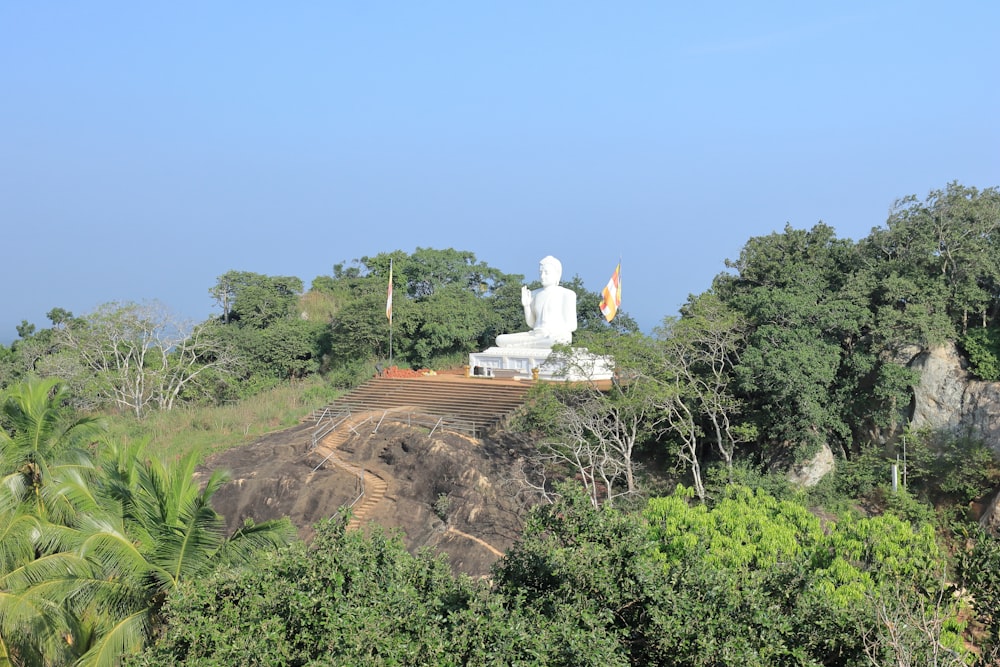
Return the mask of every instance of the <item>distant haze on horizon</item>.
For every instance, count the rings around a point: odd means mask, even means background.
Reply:
[[[229,269],[299,277],[305,283],[359,257],[419,247],[468,251],[493,268],[535,279],[538,259],[552,253],[592,291],[600,291],[621,259],[623,307],[648,332],[706,288],[751,237],[826,222],[843,238],[859,240],[884,223],[894,200],[914,194],[919,200],[954,181],[979,190],[1000,185],[1000,88],[994,84],[1000,55],[1000,3],[960,0],[947,6],[922,2],[681,5],[666,3],[398,3],[391,6],[309,2],[287,5],[222,2],[129,3],[110,0],[93,3],[5,3],[0,6],[0,128],[0,217],[4,228],[0,343],[10,344],[22,319],[47,329],[46,312],[58,306],[81,316],[108,302],[158,300],[180,316],[198,322],[220,312],[207,292]]]

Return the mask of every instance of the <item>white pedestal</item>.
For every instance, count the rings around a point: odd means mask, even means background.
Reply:
[[[551,349],[492,347],[482,352],[470,353],[469,358],[470,373],[474,376],[478,375],[489,376],[514,376],[520,379],[533,379],[532,369],[538,368],[538,378],[542,380],[557,381],[580,381],[611,380],[614,370],[614,363],[612,357],[595,355],[588,352],[586,348],[572,348],[570,354],[560,353],[553,354]],[[499,370],[503,373],[494,373]]]

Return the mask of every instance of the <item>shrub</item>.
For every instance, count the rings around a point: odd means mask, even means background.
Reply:
[[[1000,330],[991,327],[970,329],[959,341],[959,345],[968,359],[970,372],[982,380],[992,382],[1000,380]]]

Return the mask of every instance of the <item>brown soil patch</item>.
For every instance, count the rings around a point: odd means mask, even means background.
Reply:
[[[213,497],[215,507],[226,519],[228,531],[235,530],[248,517],[258,522],[288,516],[305,540],[311,537],[313,524],[354,503],[352,525],[364,527],[374,523],[398,532],[411,553],[428,546],[448,555],[453,570],[476,576],[487,576],[493,564],[519,537],[530,501],[517,481],[520,459],[528,453],[528,444],[506,435],[480,441],[458,433],[439,430],[430,435],[427,429],[415,428],[387,419],[378,424],[377,418],[343,426],[312,448],[313,423],[307,423],[263,437],[247,445],[210,457],[201,470],[226,469],[233,477]],[[365,493],[359,498],[362,479]]]

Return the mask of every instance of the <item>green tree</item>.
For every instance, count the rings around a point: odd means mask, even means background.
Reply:
[[[72,320],[72,314],[57,307],[48,313],[50,317],[56,316],[60,322],[49,329],[40,329],[24,320],[17,328],[19,339],[14,341],[6,353],[0,353],[0,388],[13,385],[37,374],[38,369],[49,356],[57,352],[59,348],[54,335],[58,327]],[[66,320],[61,319],[64,313]]]
[[[98,418],[76,416],[68,407],[68,389],[59,379],[51,378],[18,384],[4,391],[0,408],[0,470],[3,475],[2,486],[3,494],[17,502],[29,505],[33,514],[41,519],[58,523],[71,520],[77,513],[77,505],[86,494],[84,478],[94,467],[88,448],[102,430],[102,424]]]
[[[780,501],[762,492],[732,485],[713,506],[689,502],[690,492],[681,488],[671,496],[650,500],[644,515],[656,544],[655,557],[663,563],[665,577],[674,583],[671,602],[679,617],[664,620],[662,641],[676,646],[679,664],[814,664],[850,666],[876,664],[959,664],[970,655],[960,640],[959,603],[950,598],[944,574],[945,561],[930,523],[915,526],[892,515],[860,518],[845,514],[825,523],[794,501]],[[899,621],[922,630],[904,637],[893,634]],[[939,662],[922,660],[937,654]]]
[[[27,505],[10,503],[11,497],[6,494],[0,502],[0,666],[24,666],[70,664],[79,654],[69,640],[78,624],[64,602],[79,589],[70,582],[79,577],[86,577],[92,568],[73,549],[75,533],[38,518]]]
[[[251,568],[221,570],[209,578],[184,583],[171,594],[166,610],[168,624],[161,639],[134,662],[141,665],[296,664],[491,666],[514,665],[595,666],[630,664],[619,649],[618,637],[606,630],[598,619],[582,615],[568,603],[551,610],[533,603],[515,586],[508,594],[466,577],[452,575],[445,560],[427,551],[408,554],[398,536],[379,530],[368,533],[344,530],[344,518],[318,522],[311,544],[297,542],[275,554],[257,560]]]
[[[498,591],[552,622],[572,614],[600,647],[609,639],[618,645],[604,659],[614,663],[653,665],[835,665],[846,667],[869,665],[869,652],[885,639],[876,656],[889,664],[954,664],[970,655],[959,642],[956,605],[944,593],[943,581],[934,577],[944,562],[929,525],[917,529],[893,517],[824,524],[801,505],[742,487],[730,487],[712,507],[692,501],[690,491],[682,487],[670,497],[651,499],[642,515],[623,512],[607,505],[595,508],[580,489],[565,485],[556,503],[534,507],[521,539],[498,564],[493,578]],[[895,619],[932,632],[892,640]],[[920,662],[921,657],[941,655],[939,663]],[[916,661],[903,663],[894,660],[905,656]],[[923,607],[926,617],[914,613]]]
[[[178,321],[161,303],[105,303],[91,314],[56,332],[57,339],[74,364],[51,367],[47,373],[66,372],[75,369],[76,383],[83,392],[95,397],[100,405],[110,404],[141,418],[149,408],[171,410],[185,391],[190,391],[211,369],[216,375],[231,372],[236,361],[232,351],[214,334],[215,322],[193,324]]]
[[[334,266],[334,278],[314,281],[314,285],[341,300],[342,304],[332,319],[330,350],[333,363],[345,366],[353,364],[365,365],[388,357],[390,328],[385,313],[390,261],[393,267],[394,294],[393,299],[392,343],[394,363],[416,367],[463,363],[468,352],[488,346],[497,333],[519,325],[522,319],[519,292],[521,277],[505,274],[480,262],[470,252],[419,248],[411,255],[398,251],[361,258],[354,267]]]
[[[379,358],[388,359],[390,328],[385,312],[386,300],[386,284],[375,278],[366,278],[363,282],[359,281],[358,290],[351,304],[341,309],[333,319],[330,335],[330,352],[334,363],[342,367],[373,362]],[[394,351],[409,344],[404,334],[409,329],[410,305],[405,299],[394,298],[392,335]]]
[[[189,581],[172,594],[166,611],[168,622],[164,638],[148,650],[139,664],[159,665],[256,664],[311,664],[324,661],[330,664],[460,664],[452,656],[462,651],[449,643],[443,630],[471,593],[470,582],[453,580],[444,561],[426,556],[410,557],[399,540],[378,530],[369,538],[359,531],[347,531],[336,519],[318,523],[311,546],[298,542],[274,556],[258,560],[252,568],[221,571],[210,579]]]
[[[227,537],[222,518],[211,506],[211,498],[228,478],[224,472],[214,471],[202,486],[194,475],[197,455],[193,453],[171,465],[154,458],[139,459],[139,451],[108,442],[101,461],[105,471],[101,492],[115,510],[83,522],[84,535],[79,548],[80,555],[95,566],[95,577],[81,586],[83,592],[74,598],[81,631],[76,643],[81,649],[80,665],[116,664],[125,655],[139,651],[151,638],[159,626],[161,609],[168,595],[182,582],[209,575],[219,565],[249,562],[259,551],[288,543],[294,532],[287,520],[247,525]]]
[[[523,311],[520,305],[520,286],[523,276],[504,273],[480,261],[471,252],[446,249],[417,248],[412,255],[397,252],[361,259],[370,272],[382,276],[387,276],[389,260],[393,260],[397,286],[410,304],[407,332],[399,349],[403,358],[412,365],[428,365],[438,358],[451,359],[461,354],[488,346],[497,333],[514,330],[523,323]],[[426,329],[434,343],[428,344],[421,341],[421,332]]]
[[[202,487],[194,475],[195,453],[172,465],[147,457],[138,447],[125,448],[109,441],[97,446],[99,465],[92,458],[101,424],[98,420],[76,417],[68,407],[65,384],[43,379],[6,390],[0,413],[0,474],[0,656],[0,664],[27,665],[73,664],[84,665],[113,665],[148,641],[157,627],[159,611],[168,592],[185,579],[204,575],[220,563],[245,563],[253,553],[288,542],[294,532],[287,521],[245,526],[231,536],[224,535],[222,518],[210,506],[211,497],[227,477],[215,472]]]
[[[731,470],[737,444],[754,439],[753,427],[739,422],[744,403],[735,394],[733,371],[745,346],[748,325],[737,312],[729,308],[712,293],[708,292],[690,299],[677,319],[668,319],[657,329],[659,354],[653,374],[664,390],[660,392],[660,408],[664,414],[664,431],[679,440],[678,457],[689,469],[697,495],[704,500],[705,489],[701,473],[704,443],[708,443],[723,460],[727,470]]]
[[[903,415],[912,375],[894,361],[895,347],[887,347],[889,340],[904,340],[887,331],[894,325],[880,320],[872,299],[885,286],[872,271],[865,250],[847,240],[837,240],[831,228],[821,223],[808,231],[785,228],[784,233],[750,239],[736,262],[729,263],[739,274],[717,276],[712,291],[748,323],[747,339],[734,370],[736,396],[744,400],[746,416],[756,427],[765,460],[779,461],[807,456],[823,443],[847,455],[870,439],[891,437]]]
[[[285,276],[269,276],[252,272],[232,270],[220,276],[216,285],[209,289],[210,294],[223,309],[222,321],[226,323],[237,320],[242,326],[262,329],[267,327],[274,322],[297,314],[298,299],[303,290],[303,284],[300,278]]]
[[[909,491],[937,506],[964,506],[990,493],[1000,479],[1000,463],[991,448],[981,440],[945,431],[923,430],[909,433],[906,442],[906,478]]]
[[[66,385],[55,379],[29,381],[6,388],[0,404],[0,582],[0,664],[68,664],[76,654],[65,638],[72,635],[76,620],[62,602],[77,589],[68,581],[91,571],[87,563],[72,550],[77,543],[75,525],[100,507],[90,485],[95,470],[89,448],[103,429],[100,420],[75,416],[70,408]]]
[[[875,229],[860,245],[865,261],[865,272],[872,274],[871,307],[876,317],[879,331],[888,344],[933,344],[954,339],[972,326],[986,326],[994,317],[1000,304],[1000,254],[997,237],[1000,226],[1000,193],[994,187],[981,191],[951,182],[946,189],[932,191],[922,203],[913,195],[896,201],[884,228]]]
[[[532,511],[520,540],[495,567],[494,580],[499,592],[552,622],[560,623],[575,617],[575,625],[588,636],[604,657],[581,646],[579,660],[605,659],[608,664],[670,664],[655,639],[655,611],[661,605],[664,588],[657,564],[648,557],[652,544],[638,515],[623,512],[608,505],[594,506],[577,485],[565,484],[559,488],[560,496],[554,504],[536,506]]]
[[[989,382],[995,382],[1000,381],[1000,329],[992,327],[970,329],[959,340],[959,345],[964,355],[968,359],[971,372],[980,379]]]
[[[1000,191],[989,189],[981,192],[974,188],[966,188],[953,181],[945,190],[933,190],[922,204],[911,196],[897,202],[887,224],[888,232],[908,239],[909,259],[929,276],[938,276],[945,288],[948,313],[961,332],[968,330],[970,315],[978,316],[980,325],[985,327],[990,309],[1000,287],[1000,256],[997,245],[1000,228]]]
[[[16,376],[14,369],[17,362],[17,356],[13,348],[0,344],[0,390],[10,385]]]
[[[518,276],[509,276],[476,259],[472,252],[450,249],[417,248],[411,255],[399,250],[370,257],[366,256],[357,261],[357,266],[346,269],[341,265],[335,266],[335,280],[350,280],[365,276],[376,276],[382,279],[384,287],[392,263],[394,273],[394,282],[406,298],[417,300],[430,296],[440,289],[451,288],[465,291],[475,296],[489,296]]]
[[[325,350],[323,341],[329,327],[325,323],[297,318],[277,320],[265,329],[248,328],[237,326],[217,326],[213,333],[223,348],[238,351],[238,364],[235,368],[234,381],[228,384],[229,390],[238,397],[246,397],[284,380],[299,379],[320,371]]]
[[[492,312],[488,301],[456,285],[437,288],[433,293],[415,300],[414,309],[419,315],[419,319],[408,317],[400,328],[405,331],[403,340],[408,344],[397,348],[413,366],[432,367],[438,365],[461,365],[467,362],[469,353],[483,348],[484,322],[489,321]]]
[[[956,556],[956,566],[957,584],[965,591],[976,616],[982,637],[980,647],[982,651],[984,664],[990,664],[990,660],[995,662],[1000,655],[1000,540],[979,526],[969,526],[962,531],[961,547]]]

